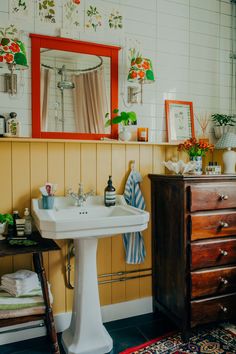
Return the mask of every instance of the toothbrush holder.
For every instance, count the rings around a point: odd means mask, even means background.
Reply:
[[[43,209],[53,209],[54,203],[54,198],[55,200],[54,196],[48,196],[42,195],[42,203]]]

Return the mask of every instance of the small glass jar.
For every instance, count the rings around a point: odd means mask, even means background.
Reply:
[[[139,126],[137,133],[138,131],[137,138],[138,136],[138,141],[140,141],[147,142],[148,140],[148,128],[140,127]]]

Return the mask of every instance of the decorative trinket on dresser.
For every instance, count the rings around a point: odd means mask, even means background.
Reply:
[[[19,137],[20,135],[20,123],[18,119],[15,117],[17,117],[17,113],[13,112],[9,113],[10,117],[7,121],[6,124],[6,130],[7,136],[15,137]]]

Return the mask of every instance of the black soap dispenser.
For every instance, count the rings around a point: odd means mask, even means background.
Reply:
[[[116,203],[116,194],[115,189],[112,184],[112,176],[109,176],[109,181],[108,179],[107,185],[104,191],[104,202],[105,206],[110,207],[110,206],[114,206]]]

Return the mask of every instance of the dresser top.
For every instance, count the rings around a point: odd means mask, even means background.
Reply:
[[[201,175],[183,174],[185,175],[177,174],[174,175],[170,174],[148,174],[148,176],[151,180],[162,179],[168,180],[187,181],[208,181],[212,180],[216,181],[225,180],[236,180],[236,174],[230,174],[210,175],[204,175],[206,174]]]

